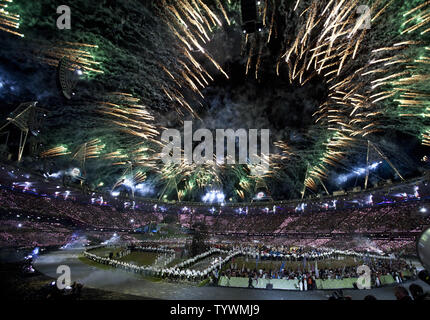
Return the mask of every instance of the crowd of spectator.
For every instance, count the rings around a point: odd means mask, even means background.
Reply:
[[[243,243],[261,245],[265,244],[275,247],[283,246],[290,247],[335,248],[341,250],[352,250],[356,252],[368,252],[414,254],[416,253],[416,243],[415,239],[402,239],[398,240],[394,239],[379,240],[362,237],[343,238],[339,239],[324,238],[320,238],[316,235],[312,238],[303,239],[291,237],[265,236],[224,235],[215,235],[211,237],[211,243],[216,247],[222,244],[226,244],[230,245],[235,244],[239,245]]]
[[[389,204],[372,207],[339,210],[335,211],[309,212],[304,212],[290,215],[267,213],[269,214],[235,215],[230,214],[211,216],[201,214],[197,215],[181,214],[179,218],[182,225],[190,227],[197,223],[203,223],[207,225],[211,233],[262,234],[274,234],[279,235],[285,233],[304,232],[311,233],[315,232],[324,233],[351,233],[374,232],[418,232],[422,231],[424,227],[430,225],[430,215],[419,212],[423,205],[419,202],[405,202],[407,203]]]
[[[86,243],[87,245],[100,243],[111,237],[111,233],[99,231],[90,230],[83,232],[63,225],[55,221],[49,222],[41,222],[28,219],[6,218],[0,219],[0,247],[23,247],[27,248],[42,247],[68,247],[67,244],[72,244],[75,238],[80,234],[87,239]],[[123,241],[132,242],[137,240],[133,235],[126,232],[118,232],[116,236]]]
[[[423,287],[415,283],[409,284],[409,290],[405,287],[403,285],[399,285],[395,286],[393,292],[395,297],[397,301],[407,302],[414,301],[430,301],[430,293],[424,291]],[[342,290],[336,290],[329,298],[328,300],[343,300],[345,301],[352,300],[352,296],[345,296]],[[378,300],[374,295],[370,294],[364,297],[364,301],[374,301]]]
[[[151,223],[157,223],[161,221],[162,216],[150,212],[143,214],[141,212],[133,210],[118,211],[115,207],[87,204],[71,200],[65,200],[62,198],[43,197],[17,191],[12,191],[5,189],[0,189],[0,204],[1,208],[11,211],[21,211],[33,215],[66,219],[66,218],[76,226],[85,227],[95,229],[113,229],[130,231],[140,227],[145,226]]]
[[[358,278],[361,274],[357,273],[358,264],[353,266],[347,266],[336,268],[319,268],[314,265],[307,267],[307,271],[303,266],[301,269],[281,268],[279,270],[269,269],[262,267],[251,268],[241,267],[233,263],[222,272],[222,276],[231,277],[245,277],[253,280],[250,284],[257,283],[259,279],[280,279],[293,280],[297,281],[297,287],[301,290],[310,290],[317,289],[316,284],[316,279],[327,280],[333,279],[340,280],[350,278]],[[412,278],[416,278],[417,274],[416,268],[403,260],[389,260],[373,259],[366,262],[366,264],[370,269],[372,276],[372,286],[379,287],[382,285],[381,276],[391,275],[397,283],[401,283]]]
[[[334,237],[340,234],[382,233],[405,232],[416,234],[430,225],[430,215],[423,211],[424,204],[419,201],[382,205],[373,207],[315,212],[303,212],[288,214],[263,213],[257,214],[219,214],[213,215],[181,213],[176,214],[159,212],[155,210],[146,212],[131,209],[119,210],[112,206],[80,203],[76,201],[37,196],[20,191],[0,188],[0,217],[4,222],[0,230],[0,244],[6,246],[63,245],[77,229],[96,234],[96,238],[107,239],[106,233],[98,238],[97,233],[118,232],[132,240],[134,232],[168,221],[172,225],[177,225],[191,229],[197,224],[204,224],[208,233],[219,241],[225,238],[250,243],[263,237],[266,243],[303,246],[349,248],[356,250],[378,249],[383,251],[413,249],[413,239],[371,240],[371,245],[367,240],[357,237],[347,241]],[[296,233],[316,234],[314,238],[291,237]],[[318,232],[334,235],[333,237],[319,237]]]

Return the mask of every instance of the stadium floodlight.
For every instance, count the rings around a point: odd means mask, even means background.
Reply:
[[[82,74],[83,76],[83,71],[80,69],[76,69],[74,66],[77,62],[72,60],[66,57],[62,57],[59,62],[57,69],[57,84],[60,91],[66,99],[70,100],[75,94],[73,91],[76,86],[79,79]]]
[[[202,197],[202,201],[207,203],[211,203],[215,202],[220,203],[224,203],[225,199],[225,195],[220,191],[216,190],[213,190],[208,192]]]

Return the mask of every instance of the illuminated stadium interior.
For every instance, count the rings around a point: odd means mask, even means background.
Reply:
[[[430,299],[427,229],[430,225],[430,89],[430,1],[372,0],[173,0],[151,1],[127,0],[74,1],[61,7],[54,1],[0,0],[0,265],[9,298],[19,300],[167,299],[192,300],[316,300],[420,300]],[[57,273],[58,265],[70,269],[73,278],[60,283]]]

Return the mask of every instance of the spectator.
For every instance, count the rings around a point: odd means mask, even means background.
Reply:
[[[423,288],[419,285],[415,284],[411,284],[409,287],[409,290],[412,296],[414,301],[417,301],[430,300],[428,293],[424,293]]]
[[[396,286],[394,289],[394,294],[397,300],[400,301],[412,301],[412,299],[409,295],[408,291],[402,286]]]
[[[253,278],[251,274],[249,274],[248,284],[248,288],[254,288],[253,283]]]

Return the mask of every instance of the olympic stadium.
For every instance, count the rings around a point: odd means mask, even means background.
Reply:
[[[0,6],[0,260],[2,288],[8,300],[128,300],[145,299],[182,300],[430,300],[430,241],[430,111],[430,2],[423,0],[233,0],[91,1],[79,0],[60,6],[54,1],[2,0]]]

